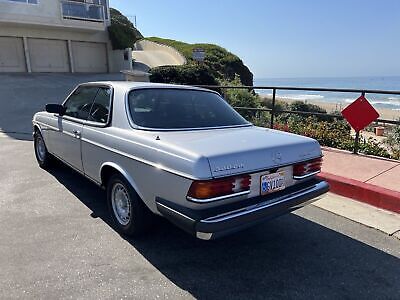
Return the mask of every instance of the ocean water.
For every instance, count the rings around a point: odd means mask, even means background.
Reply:
[[[257,78],[253,81],[255,86],[298,87],[329,88],[360,89],[400,91],[400,77],[366,77],[332,78]],[[277,90],[277,97],[307,101],[329,102],[337,103],[341,108],[352,102],[361,95],[357,93],[318,92],[298,91],[293,91]],[[400,95],[366,94],[366,97],[372,105],[378,109],[383,108],[400,111]],[[257,92],[263,95],[272,95],[272,90],[257,90]]]

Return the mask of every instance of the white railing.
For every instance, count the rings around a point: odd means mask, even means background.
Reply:
[[[106,18],[105,15],[105,6],[98,4],[86,3],[68,0],[62,0],[61,3],[62,16],[66,19],[74,19],[91,21],[98,22],[104,22]]]

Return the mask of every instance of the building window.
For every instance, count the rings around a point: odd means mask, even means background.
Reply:
[[[108,18],[107,0],[62,0],[62,11],[64,19],[78,19],[92,21],[98,21],[102,22]]]
[[[23,3],[34,4],[38,4],[39,0],[8,0],[6,1],[15,2]]]

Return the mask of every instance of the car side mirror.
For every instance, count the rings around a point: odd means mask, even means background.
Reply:
[[[59,114],[61,116],[65,113],[65,109],[62,105],[58,104],[46,104],[45,108],[46,112]]]

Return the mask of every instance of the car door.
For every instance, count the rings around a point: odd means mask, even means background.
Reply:
[[[64,103],[65,112],[62,116],[56,115],[57,119],[56,130],[52,130],[49,138],[51,145],[51,149],[52,153],[79,171],[83,172],[83,168],[81,156],[81,141],[83,126],[89,115],[93,101],[98,91],[98,86],[81,85],[74,91]]]
[[[110,138],[107,134],[108,127],[111,122],[111,112],[113,91],[111,87],[105,86],[100,86],[97,94],[95,98],[90,112],[86,122],[85,123],[82,134],[82,159],[85,175],[99,182],[99,171],[103,162],[108,160],[111,154],[105,148],[106,140],[109,142]]]

